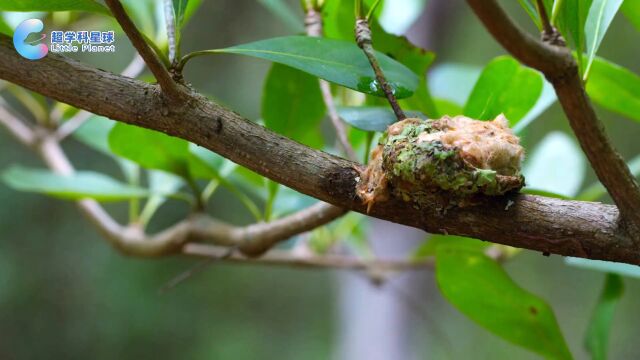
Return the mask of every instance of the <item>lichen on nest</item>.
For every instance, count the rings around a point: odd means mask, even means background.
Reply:
[[[524,156],[524,151],[517,138],[512,132],[505,117],[501,115],[492,121],[479,121],[462,116],[446,117],[436,120],[406,119],[391,125],[380,139],[377,147],[373,149],[369,166],[363,171],[357,185],[357,193],[370,210],[374,203],[384,201],[393,196],[419,204],[423,203],[426,195],[433,199],[433,194],[447,206],[452,205],[464,206],[473,203],[482,195],[495,196],[518,190],[524,185],[524,178],[521,173],[521,163]]]

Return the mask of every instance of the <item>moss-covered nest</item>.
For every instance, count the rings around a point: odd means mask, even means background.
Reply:
[[[482,195],[495,196],[518,190],[524,185],[524,178],[521,173],[521,163],[524,156],[524,151],[517,138],[512,132],[505,117],[501,115],[492,121],[479,121],[462,116],[446,117],[436,120],[406,119],[390,126],[380,140],[378,146],[372,151],[370,164],[361,174],[357,187],[357,193],[370,209],[374,203],[386,200],[392,195],[407,201],[421,203],[426,195],[437,193],[439,198],[447,202],[463,206]]]

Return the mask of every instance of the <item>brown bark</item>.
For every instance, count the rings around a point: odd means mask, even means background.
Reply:
[[[157,86],[96,69],[53,53],[39,61],[29,61],[21,57],[14,51],[9,38],[2,36],[0,40],[0,78],[7,80],[54,99],[116,120],[162,132],[185,139],[216,152],[239,164],[303,193],[345,209],[366,213],[365,207],[355,194],[358,164],[312,149],[272,132],[189,90],[185,101],[179,105],[169,106]],[[508,245],[556,254],[640,264],[640,253],[635,243],[618,221],[618,209],[614,206],[587,202],[571,201],[519,194],[506,197],[487,198],[483,204],[473,207],[452,209],[445,213],[438,212],[435,199],[431,207],[429,203],[417,210],[412,204],[395,199],[376,204],[369,215],[437,233],[457,234]]]

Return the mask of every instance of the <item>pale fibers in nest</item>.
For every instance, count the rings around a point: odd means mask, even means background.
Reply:
[[[493,170],[500,176],[519,176],[521,162],[524,156],[524,150],[519,144],[519,140],[508,126],[508,121],[503,114],[492,121],[480,121],[461,116],[451,118],[447,116],[431,122],[433,131],[425,131],[417,135],[416,143],[437,141],[449,148],[455,148],[463,161],[473,168]],[[358,185],[357,192],[369,210],[374,203],[386,200],[389,195],[387,188],[388,180],[382,165],[382,143],[372,151],[371,162],[367,168],[361,172],[362,177]],[[417,119],[405,119],[389,126],[387,132],[390,137],[401,134],[407,125],[418,124],[424,121]]]

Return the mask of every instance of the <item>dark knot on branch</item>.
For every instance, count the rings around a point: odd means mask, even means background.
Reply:
[[[370,27],[366,19],[356,19],[356,25],[355,30],[356,42],[360,48],[364,48],[365,45],[372,45],[372,35]]]

